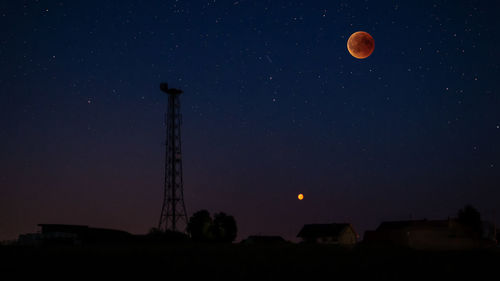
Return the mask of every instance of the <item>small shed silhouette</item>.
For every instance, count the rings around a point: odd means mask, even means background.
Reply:
[[[253,235],[251,236],[250,236],[246,239],[241,241],[241,243],[246,244],[281,244],[288,243],[280,236],[265,236],[257,235]]]
[[[351,224],[345,223],[333,223],[329,224],[310,224],[304,225],[300,232],[296,236],[302,238],[304,242],[309,243],[331,244],[344,245],[352,245],[356,244],[357,240],[357,234]]]

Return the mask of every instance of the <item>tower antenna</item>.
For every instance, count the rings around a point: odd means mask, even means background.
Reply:
[[[166,139],[164,185],[164,194],[162,208],[158,226],[160,230],[167,230],[184,232],[188,222],[186,209],[183,197],[183,181],[181,143],[181,125],[182,121],[180,111],[180,101],[179,97],[183,92],[181,89],[169,88],[167,83],[160,83],[160,90],[168,95],[168,101],[166,117]]]

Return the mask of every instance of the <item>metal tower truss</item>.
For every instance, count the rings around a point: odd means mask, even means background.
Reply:
[[[180,112],[180,101],[179,97],[182,91],[174,88],[168,88],[168,84],[162,83],[159,88],[168,95],[168,105],[166,119],[166,140],[165,163],[164,186],[164,192],[163,203],[158,228],[161,230],[167,230],[184,232],[188,222],[186,209],[183,197],[183,181],[182,162],[181,139],[181,126],[182,120]]]

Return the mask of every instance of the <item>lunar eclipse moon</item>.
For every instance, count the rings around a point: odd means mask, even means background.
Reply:
[[[370,56],[373,52],[375,45],[373,37],[368,33],[363,31],[359,31],[352,34],[349,38],[347,44],[347,48],[350,54],[354,57],[360,59],[364,59]]]

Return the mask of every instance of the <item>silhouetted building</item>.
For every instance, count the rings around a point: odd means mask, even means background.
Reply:
[[[485,248],[495,245],[494,231],[483,232],[483,236],[479,233],[453,219],[446,220],[422,220],[402,221],[384,222],[374,231],[366,231],[363,242],[367,244],[371,244],[395,246],[426,250],[453,250],[468,249]]]
[[[356,244],[357,240],[357,234],[351,224],[345,223],[333,223],[329,224],[308,224],[303,226],[303,227],[297,236],[302,238],[304,242],[309,243],[334,244],[341,245],[352,245]]]
[[[268,236],[252,235],[254,236],[250,236],[246,239],[241,241],[242,244],[283,244],[288,242],[285,240],[280,236]]]
[[[17,243],[19,245],[39,245],[43,243],[42,236],[40,233],[28,233],[26,234],[21,234],[18,236]]]
[[[119,230],[96,228],[92,228],[87,226],[77,225],[53,224],[39,224],[42,230],[38,233],[35,233],[20,235],[18,241],[19,244],[29,244],[33,245],[42,244],[68,244],[72,245],[83,244],[117,244],[131,242],[134,236],[127,232]]]

